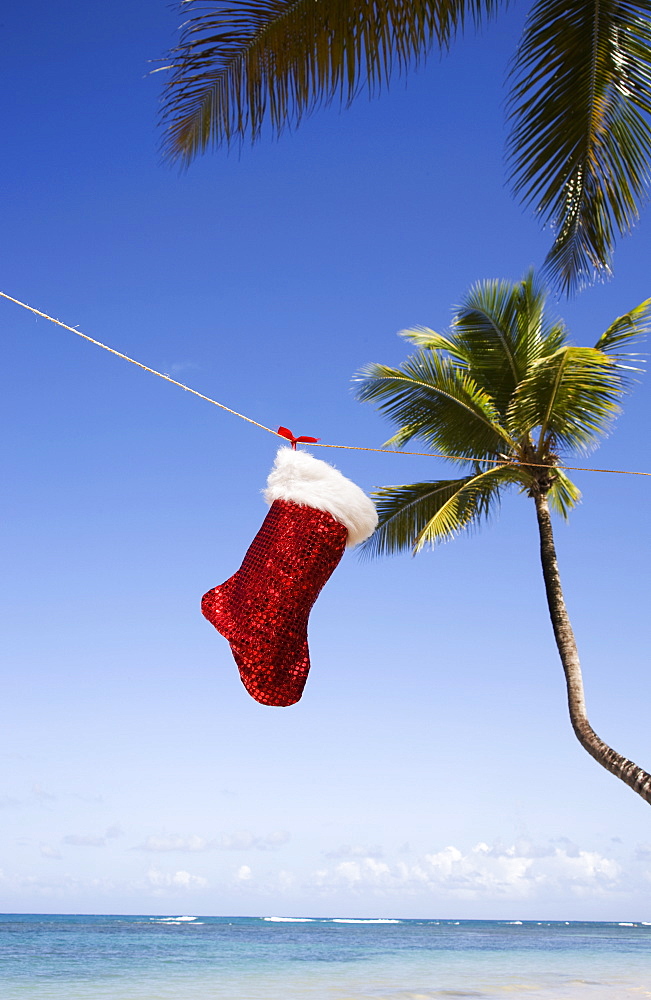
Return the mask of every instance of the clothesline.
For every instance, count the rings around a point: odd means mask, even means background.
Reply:
[[[282,439],[287,439],[285,435],[243,414],[175,379],[144,364],[85,334],[78,329],[67,324],[1,291],[0,296],[74,334],[112,354],[182,389],[257,427]],[[311,447],[359,451],[418,457],[449,459],[468,462],[468,456],[446,455],[429,452],[425,453],[384,448],[377,448],[353,445],[323,443],[319,441],[311,443]],[[556,468],[575,471],[641,476],[651,476],[651,472],[644,472],[615,469],[592,468],[527,462],[526,466]],[[494,459],[484,458],[483,462],[499,465],[514,464],[502,459]]]

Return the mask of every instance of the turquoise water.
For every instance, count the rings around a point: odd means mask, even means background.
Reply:
[[[200,917],[0,915],[0,997],[4,1000],[192,1000],[440,1000],[458,998],[521,1000],[643,1000],[651,997],[651,924],[407,920],[377,921],[318,919]]]

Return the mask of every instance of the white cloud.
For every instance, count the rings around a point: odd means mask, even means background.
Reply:
[[[523,899],[568,892],[578,895],[601,893],[619,887],[622,871],[618,862],[597,852],[558,846],[540,847],[527,843],[508,846],[491,846],[481,842],[466,852],[453,845],[428,854],[412,862],[400,861],[390,864],[371,856],[342,861],[331,868],[323,868],[313,873],[311,884],[322,891],[344,888],[360,893],[369,889],[382,895],[396,892],[412,894],[430,890],[440,896],[462,900],[475,900],[484,898]]]
[[[97,847],[102,847],[106,845],[106,840],[104,836],[85,835],[68,834],[62,838],[61,843],[70,846]]]
[[[86,834],[82,835],[76,834],[68,834],[62,838],[61,843],[68,846],[93,847],[105,847],[107,839],[114,839],[123,835],[123,832],[119,825],[112,825],[106,830],[104,835],[96,835]]]
[[[153,852],[183,851],[190,852],[198,852],[207,850],[212,846],[211,843],[196,835],[192,835],[187,837],[177,836],[148,836],[145,841],[136,849]]]
[[[246,850],[255,848],[262,842],[261,838],[257,837],[248,831],[241,831],[230,834],[221,833],[214,842],[214,846],[222,850]]]
[[[344,844],[339,847],[324,853],[325,857],[332,859],[363,858],[367,857],[376,858],[380,858],[384,855],[382,848],[378,846],[368,847],[357,845],[352,845]]]
[[[189,361],[181,361],[173,363],[169,368],[169,372],[164,374],[177,375],[184,371],[191,370],[198,370],[200,366],[197,362],[187,360]]]
[[[108,896],[115,891],[117,883],[111,879],[102,877],[80,878],[68,872],[54,876],[43,877],[40,875],[14,872],[4,874],[0,871],[0,878],[7,893],[14,893],[16,899],[25,899],[31,896],[48,899],[65,898],[73,898],[89,889],[92,896],[96,897],[98,893]]]
[[[181,870],[174,873],[165,873],[157,869],[151,868],[146,875],[146,881],[149,886],[157,890],[169,888],[181,888],[185,889],[196,888],[204,888],[208,886],[208,880],[201,876],[192,875],[188,871]]]
[[[51,846],[44,844],[40,844],[40,852],[41,856],[48,858],[57,859],[61,859],[62,855],[57,849]]]
[[[247,865],[241,865],[237,871],[235,876],[238,881],[247,881],[251,880],[252,876],[252,869]]]
[[[391,875],[389,866],[383,862],[379,862],[372,858],[366,858],[359,861],[345,861],[336,866],[335,870],[338,877],[351,885],[361,883],[376,883],[385,881],[385,877]]]
[[[278,887],[281,892],[285,891],[286,892],[291,890],[295,887],[297,880],[295,875],[288,871],[281,869],[277,875],[277,881]]]
[[[32,787],[32,793],[35,798],[42,803],[55,801],[57,797],[53,794],[49,792],[39,783],[34,783]]]
[[[290,840],[289,832],[280,830],[268,834],[264,836],[257,836],[249,831],[242,831],[228,834],[222,833],[211,839],[207,839],[196,834],[188,835],[164,835],[160,836],[152,835],[145,838],[145,840],[134,849],[152,852],[169,852],[173,851],[188,852],[200,852],[212,850],[257,850],[266,851],[278,849]]]
[[[263,851],[276,849],[289,842],[290,836],[287,831],[281,830],[262,836],[256,836],[247,831],[227,835],[221,834],[216,843],[219,848],[225,850],[233,850],[254,849]]]
[[[290,840],[290,836],[288,832],[284,830],[279,830],[266,835],[261,841],[258,849],[273,849],[284,845]]]

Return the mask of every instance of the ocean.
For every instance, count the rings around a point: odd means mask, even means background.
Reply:
[[[28,915],[0,915],[0,997],[4,1000],[446,1000],[496,1000],[640,1000],[651,997],[651,923],[338,919],[267,917]]]

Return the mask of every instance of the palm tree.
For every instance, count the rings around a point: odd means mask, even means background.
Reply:
[[[511,70],[509,157],[514,191],[557,234],[545,264],[549,277],[566,292],[610,273],[616,234],[628,232],[637,220],[651,171],[651,8],[649,0],[536,0]],[[295,0],[181,0],[181,7],[191,15],[184,25],[179,43],[169,54],[171,72],[163,105],[165,155],[186,165],[207,146],[258,138],[266,118],[276,133],[298,124],[303,116],[338,97],[346,105],[365,87],[373,93],[435,49],[444,53],[471,20],[478,28],[509,4],[504,0]]]
[[[410,548],[416,553],[479,523],[497,507],[502,492],[514,486],[533,500],[537,518],[543,576],[552,627],[565,674],[571,724],[580,743],[591,756],[651,804],[651,775],[606,745],[593,730],[587,718],[579,656],[562,592],[550,515],[550,506],[566,518],[581,494],[563,468],[561,455],[570,451],[585,451],[595,444],[619,409],[618,404],[634,368],[621,348],[651,327],[651,298],[613,322],[592,348],[568,344],[566,327],[545,315],[545,293],[530,274],[522,282],[487,281],[475,285],[463,300],[446,335],[422,328],[403,332],[420,350],[397,369],[373,363],[357,375],[359,400],[372,402],[400,427],[387,444],[399,447],[418,437],[444,457],[471,467],[459,478],[384,487],[376,493],[380,527],[364,546],[371,555],[390,554]]]

